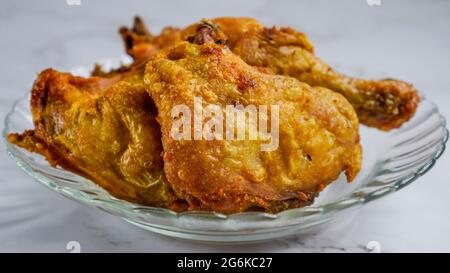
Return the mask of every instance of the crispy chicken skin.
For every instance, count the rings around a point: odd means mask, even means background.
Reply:
[[[336,179],[344,170],[350,182],[359,171],[361,164],[361,147],[359,143],[358,120],[354,109],[342,95],[322,87],[313,88],[291,77],[262,73],[257,69],[247,64],[223,45],[212,43],[196,44],[181,42],[174,47],[151,58],[146,67],[144,82],[158,109],[157,119],[161,126],[164,155],[164,170],[171,187],[177,195],[188,202],[190,210],[212,210],[225,213],[234,213],[249,210],[261,209],[270,212],[277,212],[284,209],[303,206],[311,203],[316,195],[328,184]],[[194,97],[200,97],[205,105],[216,104],[224,113],[226,105],[279,105],[279,147],[272,151],[260,151],[264,139],[252,140],[175,140],[171,134],[174,119],[171,111],[175,105],[186,105],[193,113]]]
[[[402,81],[390,79],[380,80],[365,80],[347,76],[334,70],[314,54],[313,45],[304,34],[287,27],[279,28],[275,27],[267,28],[257,21],[251,18],[218,18],[210,20],[204,20],[181,30],[167,27],[159,36],[151,36],[140,19],[135,19],[135,28],[121,32],[125,42],[128,53],[136,60],[142,60],[154,55],[159,50],[173,45],[178,39],[191,41],[197,43],[209,40],[214,40],[219,43],[228,45],[232,51],[250,65],[262,68],[260,70],[265,72],[291,76],[313,86],[322,86],[328,88],[345,96],[355,109],[362,124],[387,131],[399,127],[413,116],[419,102],[419,96],[412,85]],[[144,28],[147,31],[132,31]]]
[[[9,141],[30,151],[43,154],[53,167],[58,165],[92,180],[110,192],[115,197],[142,204],[180,209],[176,207],[176,199],[167,184],[163,170],[162,151],[159,126],[155,119],[155,108],[142,83],[143,74],[138,71],[120,74],[107,78],[95,77],[87,78],[77,77],[70,74],[48,69],[40,73],[32,88],[31,107],[35,129],[19,134],[11,134],[7,137]]]

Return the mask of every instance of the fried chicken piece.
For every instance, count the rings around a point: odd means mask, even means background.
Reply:
[[[119,32],[122,38],[127,54],[133,58],[133,62],[128,65],[123,65],[116,69],[113,69],[105,72],[99,64],[95,64],[93,71],[91,72],[91,76],[96,76],[105,78],[119,76],[122,74],[132,71],[136,73],[143,73],[147,60],[162,50],[171,46],[182,40],[180,36],[181,34],[181,30],[173,27],[167,27],[162,30],[160,34],[156,36],[152,35],[140,17],[135,17],[133,27],[129,28],[125,26],[119,27]]]
[[[144,82],[158,109],[157,120],[161,125],[165,174],[172,188],[179,197],[188,201],[190,210],[211,210],[224,213],[233,213],[251,210],[261,210],[272,212],[308,205],[325,186],[337,179],[341,172],[345,171],[349,182],[355,177],[361,167],[361,147],[359,143],[358,120],[354,109],[342,95],[322,87],[311,87],[291,77],[262,73],[231,52],[227,47],[213,43],[198,45],[186,42],[182,42],[150,59],[146,67]],[[172,128],[175,121],[192,120],[189,116],[173,116],[174,107],[185,106],[194,114],[196,97],[202,99],[204,107],[214,104],[225,117],[227,106],[268,106],[279,105],[279,147],[270,151],[261,150],[261,145],[275,140],[276,136],[266,138],[259,134],[256,139],[235,140],[223,139],[207,140],[203,139],[191,140],[174,138],[174,133],[180,130]],[[212,126],[210,134],[225,133],[223,128]],[[267,117],[270,127],[277,119],[270,113]],[[197,130],[193,124],[187,131],[192,137]],[[206,124],[213,118],[203,115],[202,124]],[[253,127],[246,126],[246,134],[255,133]]]
[[[108,78],[96,77],[87,78],[77,77],[70,74],[48,69],[40,73],[32,88],[31,107],[35,129],[19,134],[8,134],[9,141],[30,151],[43,154],[52,166],[59,166],[90,179],[110,192],[113,196],[129,201],[153,206],[168,207],[179,210],[183,208],[177,207],[176,199],[167,184],[163,168],[160,128],[155,119],[155,107],[144,88],[142,71],[132,71],[128,73],[116,74]]]
[[[144,61],[162,50],[175,44],[181,40],[181,30],[173,27],[167,27],[163,29],[159,35],[155,36],[152,35],[140,17],[136,16],[134,19],[133,27],[130,29],[124,26],[120,27],[119,32],[124,43],[127,54],[133,58],[135,62]]]
[[[390,79],[380,80],[368,80],[349,77],[334,70],[314,54],[313,47],[304,34],[298,32],[291,28],[267,28],[251,19],[220,18],[213,20],[227,35],[240,36],[230,39],[230,46],[234,52],[250,65],[267,67],[278,74],[289,75],[313,86],[322,86],[343,94],[354,107],[361,123],[383,130],[389,130],[400,126],[411,118],[415,112],[420,98],[412,85],[402,81]],[[244,25],[245,32],[235,29],[241,29],[240,24]]]
[[[218,18],[210,20],[206,20],[183,29],[180,34],[178,28],[175,35],[168,35],[174,39],[166,39],[167,34],[164,32],[159,36],[147,39],[147,34],[141,31],[130,32],[124,39],[131,47],[127,47],[127,52],[141,60],[153,56],[157,50],[174,44],[177,38],[191,41],[195,43],[213,40],[217,43],[226,44],[248,64],[262,68],[261,70],[266,72],[292,76],[313,86],[323,86],[344,95],[354,107],[362,124],[384,130],[389,130],[399,127],[413,116],[419,102],[419,97],[416,90],[412,85],[402,81],[390,79],[380,80],[367,80],[350,77],[335,71],[314,54],[313,45],[304,34],[287,27],[281,28],[267,28],[252,18]],[[143,24],[142,20],[138,19],[134,29],[140,29]]]

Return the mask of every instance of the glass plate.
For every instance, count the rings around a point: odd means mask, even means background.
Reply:
[[[445,126],[445,120],[434,104],[423,97],[416,114],[412,120],[399,129],[387,133],[361,126],[361,141],[363,148],[363,168],[353,183],[346,183],[344,176],[325,189],[311,206],[283,211],[277,214],[250,212],[228,215],[210,212],[189,212],[177,213],[167,209],[144,206],[117,199],[112,196],[106,191],[89,180],[60,168],[52,168],[43,157],[12,145],[5,138],[8,133],[24,131],[33,127],[29,106],[29,95],[17,101],[5,119],[5,126],[3,136],[8,152],[22,170],[45,186],[69,198],[121,217],[127,221],[142,228],[166,235],[180,238],[204,241],[225,242],[245,242],[266,240],[299,233],[305,230],[330,220],[341,212],[356,208],[400,189],[411,183],[431,169],[444,150],[448,135],[448,131]],[[86,75],[86,70],[78,69],[77,74]],[[106,62],[106,70],[112,63]]]

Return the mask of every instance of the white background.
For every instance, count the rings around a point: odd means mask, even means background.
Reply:
[[[336,68],[351,75],[369,77],[395,77],[411,82],[432,101],[436,102],[444,115],[450,118],[450,1],[381,1],[381,6],[369,6],[365,0],[341,1],[107,1],[81,0],[81,6],[68,6],[65,0],[43,1],[9,1],[0,2],[0,116],[2,120],[14,101],[28,92],[37,73],[48,66],[63,70],[82,65],[89,65],[99,59],[120,56],[124,50],[117,31],[119,25],[130,25],[135,14],[141,14],[154,34],[166,25],[184,26],[205,17],[230,16],[252,16],[268,25],[288,25],[307,33],[315,45],[317,54]],[[446,152],[429,173],[401,191],[364,207],[353,217],[340,218],[338,222],[306,235],[245,246],[223,246],[195,243],[166,237],[141,230],[115,217],[64,198],[40,185],[22,172],[8,156],[2,142],[0,157],[0,251],[48,251],[65,252],[67,242],[74,240],[81,242],[81,251],[143,251],[147,252],[214,251],[287,251],[296,252],[315,251],[364,251],[368,241],[379,241],[383,251],[450,251],[450,184],[448,171],[450,157]]]

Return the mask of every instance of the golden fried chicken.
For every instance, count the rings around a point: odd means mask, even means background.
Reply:
[[[182,42],[150,59],[146,67],[144,82],[158,109],[157,119],[161,126],[165,175],[176,195],[188,202],[190,210],[211,210],[226,213],[232,213],[258,209],[273,212],[310,204],[318,193],[344,171],[351,182],[361,167],[361,147],[359,143],[358,120],[354,109],[342,95],[322,87],[311,87],[294,78],[263,73],[243,61],[225,46],[196,40],[203,45]],[[246,126],[245,135],[258,135],[255,139],[234,140],[229,138],[223,139],[225,129],[218,124],[200,129],[203,137],[209,132],[210,139],[174,138],[180,128],[174,126],[175,122],[193,120],[187,115],[173,115],[177,106],[196,114],[195,105],[199,98],[203,107],[214,106],[217,112],[212,116],[201,116],[201,122],[208,125],[211,120],[217,121],[221,115],[229,117],[228,106],[236,106],[242,113],[249,106],[277,107],[279,115],[268,114],[265,120],[271,125],[279,124],[279,136],[263,137],[260,131],[253,132],[256,127]],[[278,146],[271,150],[262,150],[262,145],[274,140],[278,138]],[[194,125],[183,132],[183,136],[194,136],[198,130]],[[235,137],[236,129],[227,130]]]
[[[142,204],[180,209],[176,207],[176,199],[167,184],[163,170],[162,151],[159,126],[155,119],[155,108],[142,83],[143,76],[140,70],[115,75],[108,78],[96,77],[87,78],[77,77],[70,74],[48,69],[40,73],[32,88],[31,107],[35,129],[19,134],[10,134],[7,140],[30,151],[43,154],[53,167],[58,165],[92,180],[110,192],[115,197]]]
[[[344,95],[354,107],[361,123],[383,130],[389,130],[400,126],[411,118],[415,112],[419,99],[418,94],[411,84],[398,80],[389,79],[381,80],[366,80],[349,77],[334,70],[314,54],[313,45],[303,33],[298,32],[291,28],[267,28],[254,19],[248,18],[218,18],[210,20],[205,20],[181,30],[170,28],[164,30],[160,36],[151,36],[139,18],[135,22],[135,27],[131,30],[122,27],[121,32],[125,42],[128,53],[139,61],[154,55],[159,50],[175,44],[178,39],[199,43],[211,41],[221,44],[227,44],[235,54],[239,55],[245,62],[253,66],[266,68],[266,72],[292,76],[313,86],[323,86]]]
[[[44,155],[53,167],[57,165],[86,177],[108,190],[115,197],[146,205],[170,208],[177,211],[202,210],[229,213],[258,210],[273,212],[310,205],[319,192],[345,172],[348,181],[352,181],[361,168],[361,147],[359,143],[358,122],[384,130],[398,127],[413,115],[419,101],[416,90],[409,84],[396,80],[383,80],[375,81],[352,78],[334,71],[314,54],[313,46],[305,35],[290,28],[266,28],[257,21],[249,18],[222,18],[203,20],[184,29],[166,28],[158,35],[152,35],[141,20],[136,17],[134,27],[119,29],[127,51],[135,62],[105,73],[98,65],[89,79],[49,69],[42,72],[33,86],[31,104],[35,129],[19,134],[10,134],[7,140],[31,151]],[[229,128],[228,118],[238,119],[239,115],[246,121],[244,125],[232,122],[236,127]],[[195,127],[199,103],[203,114],[210,110],[209,115],[200,116],[201,128]],[[265,120],[270,133],[261,132]],[[254,117],[249,109],[256,109],[260,112]],[[173,109],[190,110],[180,114]],[[268,110],[266,115],[258,116],[263,109]],[[242,131],[245,139],[236,139]]]

